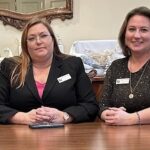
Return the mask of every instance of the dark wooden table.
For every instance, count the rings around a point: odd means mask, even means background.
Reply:
[[[150,125],[146,125],[138,126],[139,125],[131,126],[108,126],[103,123],[99,122],[93,122],[91,123],[71,124],[65,125],[65,128],[49,129],[31,129],[27,127],[29,126],[23,125],[0,125],[0,150],[150,150]]]

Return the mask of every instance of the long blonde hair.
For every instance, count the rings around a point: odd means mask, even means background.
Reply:
[[[29,29],[33,26],[37,24],[43,24],[48,30],[50,34],[51,35],[54,42],[54,52],[53,50],[54,55],[56,55],[60,57],[65,57],[66,55],[62,53],[61,52],[58,46],[58,44],[56,38],[52,29],[47,21],[43,19],[39,18],[33,18],[28,22],[23,31],[21,41],[22,53],[21,51],[20,57],[14,57],[13,59],[16,63],[16,64],[12,71],[11,78],[11,86],[16,86],[18,88],[23,87],[24,85],[27,72],[28,72],[29,66],[31,64],[32,60],[29,54],[27,44],[27,37]]]

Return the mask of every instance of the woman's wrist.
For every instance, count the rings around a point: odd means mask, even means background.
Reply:
[[[141,125],[141,120],[139,112],[135,112],[137,116],[137,124],[140,125]]]
[[[24,118],[25,114],[24,112],[18,112],[12,116],[9,120],[10,123],[17,124],[25,124],[25,119],[24,121],[25,116]]]
[[[63,115],[64,123],[69,123],[73,121],[73,119],[67,112],[63,112]]]
[[[132,113],[129,113],[129,116],[128,121],[129,125],[134,125],[141,124],[141,118],[139,118],[138,114],[140,113],[136,114],[138,113],[136,112]]]

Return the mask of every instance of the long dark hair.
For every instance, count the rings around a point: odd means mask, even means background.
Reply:
[[[127,57],[129,57],[131,54],[130,49],[126,46],[125,41],[125,35],[127,26],[130,19],[132,17],[136,15],[140,15],[148,18],[149,20],[150,18],[150,9],[146,7],[142,6],[143,7],[139,7],[134,9],[129,12],[125,18],[125,19],[121,27],[119,34],[118,39],[120,46],[122,49],[123,54]]]

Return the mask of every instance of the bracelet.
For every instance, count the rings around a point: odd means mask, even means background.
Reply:
[[[140,116],[138,112],[136,112],[136,114],[138,118],[138,125],[141,125],[141,120]]]

